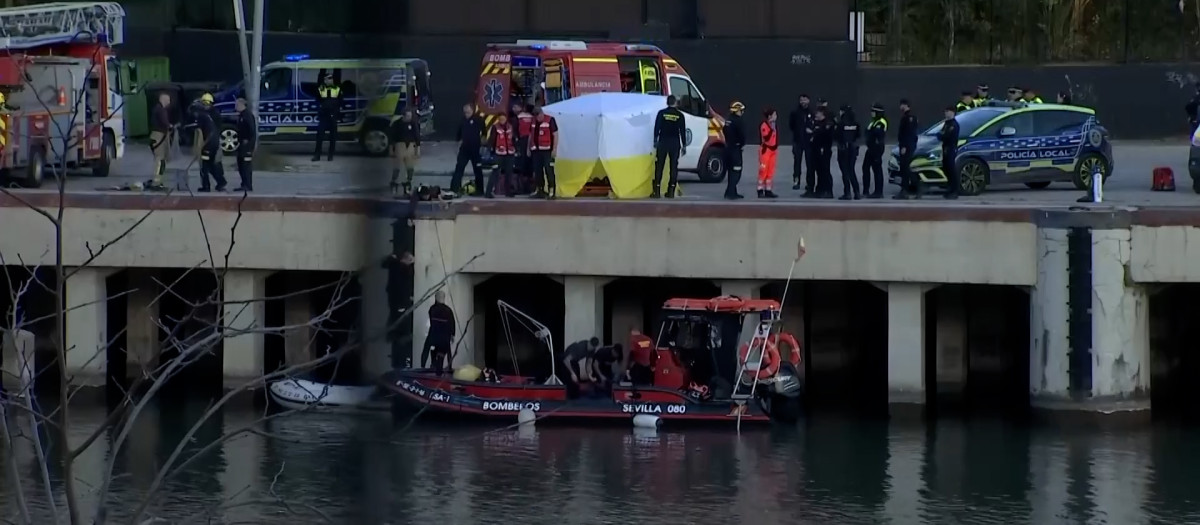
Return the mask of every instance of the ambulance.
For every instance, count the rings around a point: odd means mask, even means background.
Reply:
[[[723,118],[712,109],[698,88],[680,64],[655,45],[549,40],[518,40],[514,43],[488,44],[484,54],[476,91],[476,104],[489,127],[497,115],[510,111],[512,104],[520,102],[546,105],[589,93],[620,92],[676,96],[687,120],[686,153],[679,161],[679,170],[696,172],[702,182],[720,182],[724,177],[724,157]]]
[[[113,162],[124,155],[125,139],[120,80],[122,66],[113,53],[113,47],[123,42],[124,9],[117,2],[77,2],[73,3],[53,3],[0,9],[0,29],[5,36],[0,41],[0,91],[4,98],[3,110],[0,114],[0,175],[27,187],[41,187],[46,175],[59,176],[68,170],[87,169],[95,176],[108,177]]]

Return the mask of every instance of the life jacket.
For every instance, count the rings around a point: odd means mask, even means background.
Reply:
[[[517,133],[520,138],[528,138],[532,132],[534,119],[533,115],[527,112],[522,111],[517,116]]]
[[[553,149],[554,133],[552,126],[553,121],[552,117],[543,114],[535,120],[534,124],[533,135],[534,141],[532,149],[536,150],[549,151]]]
[[[515,154],[516,150],[514,142],[514,132],[513,127],[509,122],[493,124],[492,134],[495,139],[495,146],[494,150],[496,155],[511,155]]]
[[[773,126],[768,122],[763,122],[760,127],[761,146],[768,149],[776,149],[778,137],[774,126]]]
[[[632,362],[642,366],[651,367],[651,357],[653,350],[653,340],[649,337],[643,334],[638,334],[630,336],[630,358]]]

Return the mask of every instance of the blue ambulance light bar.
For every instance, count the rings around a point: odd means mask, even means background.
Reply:
[[[546,49],[546,46],[542,44],[533,44],[528,46],[531,49],[538,50],[542,50]]]
[[[639,51],[662,52],[661,49],[656,46],[648,44],[629,44],[624,47],[629,51]]]
[[[311,55],[307,54],[288,54],[290,55],[285,55],[284,60],[287,62],[297,62],[309,59]]]

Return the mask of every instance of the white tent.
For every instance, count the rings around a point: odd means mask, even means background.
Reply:
[[[543,107],[544,112],[554,117],[559,127],[559,142],[555,166],[558,196],[575,196],[588,181],[607,178],[616,198],[640,198],[650,195],[654,163],[653,150],[653,127],[657,112],[666,107],[665,96],[625,93],[594,93],[573,98]]]

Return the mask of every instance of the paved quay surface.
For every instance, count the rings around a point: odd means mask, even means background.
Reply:
[[[311,146],[264,146],[263,165],[255,172],[255,197],[368,197],[384,195],[390,174],[390,159],[361,156],[353,145],[345,145],[346,153],[331,161],[311,161]],[[1191,181],[1187,174],[1187,142],[1145,142],[1119,141],[1114,143],[1116,170],[1104,188],[1106,204],[1132,206],[1200,206],[1200,196],[1191,191]],[[954,205],[988,205],[1046,207],[1073,205],[1081,193],[1069,183],[1056,183],[1046,189],[1032,190],[1022,185],[996,185],[980,196],[960,198]],[[132,143],[110,177],[102,179],[79,175],[69,177],[67,187],[70,193],[139,193],[114,190],[109,188],[149,179],[153,164],[148,146]],[[418,183],[448,186],[455,159],[455,143],[425,144],[417,176]],[[775,185],[779,204],[846,205],[841,201],[799,199],[799,192],[791,190],[792,158],[790,147],[781,145]],[[693,174],[683,173],[680,177],[684,195],[677,201],[719,201],[725,185],[699,183]],[[745,159],[746,171],[738,188],[747,198],[744,202],[754,202],[757,160],[755,147],[748,147]],[[1178,190],[1174,192],[1150,192],[1151,170],[1159,165],[1174,169]],[[237,186],[238,178],[231,156],[225,159],[227,177],[231,188]],[[175,170],[183,170],[190,160],[178,157],[172,160],[167,180],[170,185]],[[910,205],[949,204],[933,195]],[[194,164],[189,171],[192,189],[199,187],[198,168]],[[835,194],[841,194],[840,174],[834,162]],[[13,190],[19,193],[52,193],[52,184],[40,190]],[[880,204],[884,201],[862,200],[857,205]],[[890,184],[886,190],[889,195],[897,190]],[[888,204],[900,204],[887,198]]]

